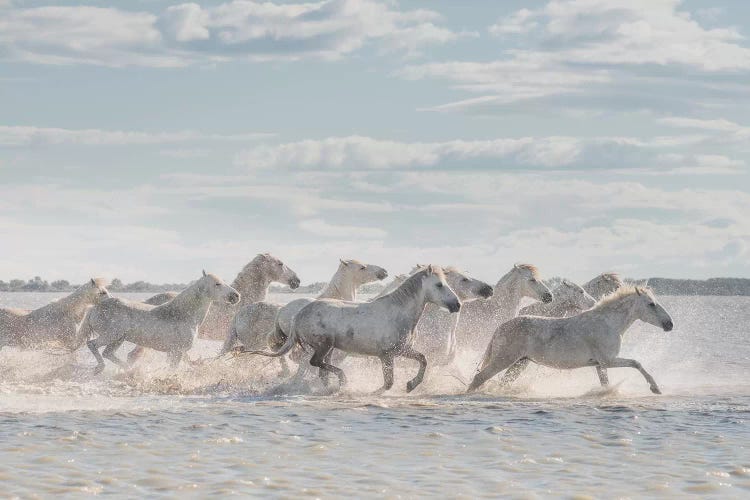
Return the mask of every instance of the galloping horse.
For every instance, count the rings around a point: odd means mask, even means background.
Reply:
[[[297,342],[311,347],[314,352],[309,364],[320,369],[321,378],[327,383],[327,372],[337,374],[340,388],[346,384],[346,377],[341,369],[329,363],[330,352],[335,348],[345,352],[374,356],[380,359],[383,367],[384,383],[382,390],[389,390],[393,384],[393,363],[395,357],[400,356],[419,361],[420,367],[418,374],[406,384],[408,393],[422,382],[427,365],[425,356],[411,347],[413,332],[427,303],[433,303],[457,313],[462,305],[447,283],[442,268],[429,266],[410,277],[393,292],[371,302],[361,303],[327,299],[316,300],[307,305],[295,316],[289,336],[278,352],[249,351],[253,353],[269,356],[280,356],[286,354]]]
[[[238,304],[240,300],[240,294],[217,277],[204,271],[203,276],[167,303],[157,306],[115,298],[106,299],[89,311],[81,328],[84,333],[91,338],[95,333],[99,336],[88,341],[87,345],[97,360],[96,374],[104,369],[104,357],[124,368],[127,364],[116,357],[116,351],[126,340],[141,346],[168,353],[173,367],[177,365],[187,351],[191,348],[200,326],[206,317],[212,303]],[[98,349],[106,345],[101,355]]]
[[[505,323],[496,330],[486,350],[478,372],[467,390],[473,391],[502,370],[507,370],[501,381],[504,386],[514,381],[531,360],[542,365],[559,369],[570,369],[592,366],[606,368],[629,367],[637,369],[649,383],[652,392],[659,394],[659,389],[653,377],[635,360],[618,357],[624,332],[638,319],[669,331],[673,330],[673,320],[667,312],[656,300],[651,290],[637,287],[624,287],[603,299],[593,308],[568,318],[548,318],[533,316],[520,316]]]

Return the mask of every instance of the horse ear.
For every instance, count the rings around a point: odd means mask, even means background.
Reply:
[[[344,266],[348,265],[348,261],[346,261],[343,259],[339,259],[341,264],[346,265]]]
[[[92,285],[96,286],[96,283],[93,277],[90,281]]]
[[[205,277],[207,275],[205,270],[202,270],[202,275]]]
[[[428,273],[433,274],[434,272],[433,265],[431,264],[430,263],[427,267],[427,269]]]
[[[635,287],[635,290],[638,296],[642,295],[642,292],[640,288],[639,287]]]
[[[520,269],[520,267],[518,263],[514,264],[514,269]]]

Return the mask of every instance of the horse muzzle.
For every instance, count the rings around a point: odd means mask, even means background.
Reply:
[[[388,274],[386,270],[378,270],[375,275],[378,280],[382,280],[388,277]]]
[[[227,299],[230,304],[236,304],[240,302],[240,298],[241,298],[240,294],[237,292],[233,292],[229,294],[228,299]]]
[[[300,286],[300,282],[301,283],[299,278],[295,276],[294,278],[289,279],[288,284],[291,289],[296,289]]]
[[[672,321],[670,320],[666,321],[665,320],[662,324],[663,329],[665,332],[669,332],[673,330],[674,325]]]
[[[493,288],[489,285],[485,285],[480,289],[479,294],[482,298],[488,298],[492,296],[494,292]]]
[[[545,292],[542,296],[542,302],[545,303],[549,303],[553,301],[553,297],[552,293],[548,292]]]
[[[456,302],[451,302],[446,305],[447,308],[450,313],[454,313],[459,312],[461,308],[461,303],[458,301],[454,301]]]

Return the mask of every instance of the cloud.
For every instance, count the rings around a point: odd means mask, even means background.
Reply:
[[[705,28],[686,11],[679,9],[680,0],[554,0],[535,10],[523,9],[501,19],[488,28],[490,35],[513,41],[512,47],[505,50],[502,57],[494,60],[474,61],[457,60],[408,65],[396,74],[410,80],[435,79],[447,81],[455,88],[478,96],[426,108],[439,111],[459,111],[508,105],[512,103],[564,96],[572,98],[586,91],[585,99],[608,106],[629,99],[652,106],[660,105],[649,97],[688,84],[707,93],[710,82],[702,81],[710,75],[730,76],[750,72],[750,48],[745,45],[743,36],[734,28]],[[665,92],[664,107],[676,98],[670,92]],[[689,97],[691,106],[695,106],[695,90]],[[647,83],[647,94],[639,87]],[[686,78],[685,71],[692,71]]]
[[[176,67],[199,63],[228,61],[243,58],[257,60],[339,59],[372,43],[385,50],[395,50],[412,54],[427,46],[446,43],[466,35],[436,25],[441,16],[430,10],[401,10],[393,3],[383,3],[372,0],[328,0],[315,3],[278,3],[236,0],[205,8],[194,2],[172,5],[159,14],[86,6],[9,8],[0,19],[0,50],[12,59],[43,64],[86,64],[119,67],[125,66]]]
[[[684,117],[665,117],[658,120],[659,123],[669,126],[679,128],[688,128],[721,133],[715,140],[719,142],[733,142],[746,143],[750,138],[750,127],[740,125],[734,122],[724,119],[703,119]]]
[[[587,64],[682,65],[708,72],[746,70],[750,69],[750,48],[740,45],[743,38],[734,28],[705,29],[686,12],[678,10],[680,0],[572,0],[550,2],[544,7],[535,11],[521,10],[509,19],[526,32],[536,29],[540,32],[550,50],[546,51],[552,59],[569,63]]]
[[[307,219],[299,222],[299,228],[317,236],[326,238],[349,239],[382,239],[387,235],[386,231],[378,228],[331,224],[322,219]]]
[[[71,129],[29,126],[0,126],[0,145],[7,146],[31,146],[43,144],[116,145],[139,145],[192,142],[197,141],[235,141],[239,142],[256,140],[273,136],[273,134],[265,133],[218,134],[203,133],[194,131],[160,132],[125,131],[93,129]]]
[[[275,144],[262,144],[236,155],[236,163],[254,170],[282,168],[289,169],[379,170],[449,166],[454,169],[458,166],[495,169],[528,167],[549,168],[582,168],[603,170],[619,168],[646,168],[677,167],[677,157],[661,155],[671,148],[681,148],[704,140],[703,136],[671,136],[655,137],[648,140],[631,137],[575,137],[565,136],[502,138],[487,140],[454,140],[442,142],[401,142],[361,136],[349,136]],[[738,162],[722,156],[722,166],[741,166]],[[681,158],[690,164],[688,155]],[[705,159],[721,160],[717,156]]]

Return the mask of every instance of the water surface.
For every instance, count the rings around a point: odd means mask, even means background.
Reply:
[[[416,363],[400,362],[394,390],[380,397],[369,394],[383,383],[378,363],[350,359],[343,364],[352,384],[343,392],[326,396],[316,381],[300,386],[279,386],[276,361],[252,357],[230,358],[169,370],[163,355],[151,352],[137,369],[125,374],[110,365],[101,377],[92,376],[93,358],[84,348],[72,356],[54,352],[34,353],[5,349],[0,354],[0,475],[7,495],[98,493],[125,495],[204,496],[210,494],[415,497],[430,494],[445,497],[497,496],[540,497],[587,495],[596,497],[683,496],[747,497],[750,493],[750,428],[750,388],[748,384],[750,299],[733,297],[663,297],[662,302],[675,318],[676,328],[670,333],[639,323],[625,336],[623,356],[637,358],[654,376],[666,394],[654,397],[637,371],[630,369],[609,370],[615,389],[601,392],[593,370],[559,371],[535,367],[527,371],[511,389],[502,390],[490,382],[484,392],[467,398],[461,379],[470,378],[480,353],[463,353],[456,369],[437,371],[413,395],[406,395],[402,386],[416,371]],[[55,294],[0,294],[1,306],[36,307],[53,298]],[[191,353],[193,359],[212,357],[219,348],[219,342],[199,341]],[[296,295],[278,295],[275,299],[285,301]]]

